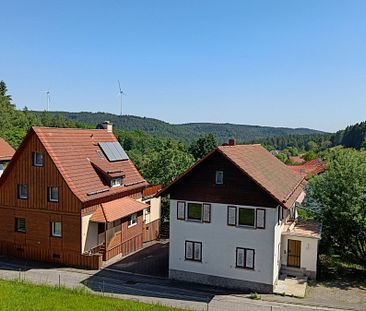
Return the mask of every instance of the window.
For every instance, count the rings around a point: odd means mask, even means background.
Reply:
[[[115,187],[123,185],[122,184],[122,179],[120,178],[113,178],[115,179],[111,179],[111,187]]]
[[[254,249],[244,248],[237,247],[236,250],[236,267],[239,268],[250,269],[254,269],[255,265],[254,266],[255,257],[255,253]]]
[[[218,185],[222,185],[223,183],[223,171],[216,171],[215,182]]]
[[[255,209],[241,208],[239,208],[239,225],[245,226],[249,226],[254,227],[255,223]]]
[[[43,165],[43,153],[37,152],[33,152],[33,166],[35,166],[42,167]]]
[[[117,227],[121,225],[122,221],[123,220],[119,219],[114,221],[113,220],[112,227]]]
[[[186,241],[185,244],[185,260],[197,261],[201,262],[202,260],[202,242]]]
[[[185,204],[186,206],[185,202],[179,202],[178,200],[177,205],[177,219],[180,220],[185,220]]]
[[[237,208],[234,206],[228,206],[227,213],[227,224],[231,226],[236,226],[237,220],[236,222],[237,214]]]
[[[130,215],[128,222],[128,227],[131,227],[137,224],[137,213]]]
[[[256,228],[259,229],[265,229],[265,222],[266,218],[265,211],[266,213],[265,209],[256,209]]]
[[[51,235],[54,237],[62,237],[62,227],[61,222],[51,222]]]
[[[188,208],[187,219],[190,220],[196,220],[201,221],[202,213],[202,204],[196,203],[188,203]]]
[[[51,202],[58,202],[59,200],[59,196],[58,187],[48,187],[48,200]]]
[[[25,218],[15,218],[15,226],[16,232],[18,232],[25,233],[26,231],[26,225]]]
[[[18,184],[18,198],[21,199],[28,199],[28,188],[27,184]]]

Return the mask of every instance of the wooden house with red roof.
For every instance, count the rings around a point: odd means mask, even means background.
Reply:
[[[118,255],[123,256],[141,248],[144,240],[153,239],[158,236],[160,217],[160,201],[159,197],[151,206],[151,198],[144,195],[150,185],[140,174],[119,143],[110,128],[103,129],[35,128],[31,129],[15,154],[12,161],[0,180],[0,254],[61,263],[68,265],[90,268],[99,268],[102,262]],[[154,218],[146,222],[147,213],[154,213]]]
[[[15,151],[4,139],[0,137],[0,176],[2,175],[6,167],[12,158],[15,153]]]
[[[170,195],[170,232],[169,277],[174,279],[261,292],[273,292],[280,275],[294,275],[316,278],[317,249],[321,228],[318,223],[302,221],[297,218],[297,204],[304,198],[305,178],[295,173],[260,145],[236,145],[235,140],[230,140],[228,145],[218,147],[161,191],[160,195]]]

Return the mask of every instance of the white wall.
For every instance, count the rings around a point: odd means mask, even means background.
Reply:
[[[274,284],[273,270],[274,264],[274,230],[277,220],[277,213],[275,208],[266,208],[266,225],[265,229],[258,229],[227,226],[227,205],[223,204],[211,203],[211,223],[205,223],[177,220],[177,200],[171,200],[170,211],[170,247],[169,268],[172,269],[200,273],[223,277],[269,284]],[[255,249],[255,271],[236,268],[236,247],[250,248]],[[202,262],[185,261],[185,241],[187,240],[202,242]],[[239,208],[244,206],[235,205]]]
[[[81,248],[83,253],[98,245],[98,224],[93,222],[90,222],[90,217],[91,219],[92,215],[93,214],[82,217],[82,223],[81,221],[82,228],[81,233],[82,231],[82,246]]]
[[[282,265],[287,265],[288,239],[301,241],[301,251],[300,264],[300,268],[304,268],[309,271],[313,271],[316,272],[317,268],[317,263],[318,241],[320,240],[313,238],[290,235],[284,234],[286,235],[282,235],[282,248],[281,261]]]
[[[277,214],[276,215],[276,222],[274,227],[273,246],[273,258],[274,256],[273,265],[273,284],[275,284],[279,276],[279,272],[281,267],[281,237],[283,225],[283,221],[277,222]],[[277,213],[277,209],[281,207],[278,206],[275,210],[276,210],[276,214]]]
[[[158,198],[152,198],[145,201],[143,202],[147,202],[150,201],[150,214],[145,215],[145,210],[144,213],[144,219],[146,224],[150,223],[156,220],[160,219],[161,215],[161,197],[156,197]]]

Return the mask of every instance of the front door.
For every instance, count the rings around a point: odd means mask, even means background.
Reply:
[[[288,243],[288,254],[287,265],[292,267],[296,267],[300,268],[300,264],[301,248],[301,241],[295,240],[290,240],[289,238]]]

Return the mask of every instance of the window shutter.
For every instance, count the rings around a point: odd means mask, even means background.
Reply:
[[[177,202],[177,219],[181,220],[185,220],[185,202]]]
[[[245,263],[245,267],[250,269],[254,269],[254,250],[250,249],[246,249]]]
[[[257,209],[256,212],[256,227],[259,229],[265,229],[265,209]]]
[[[193,259],[193,242],[186,241],[185,250],[185,258],[188,259]]]
[[[228,219],[227,220],[227,224],[231,226],[235,226],[236,224],[236,207],[234,206],[228,206],[228,211],[227,215]]]
[[[237,248],[236,251],[236,266],[240,267],[244,267],[244,249],[242,248]]]
[[[209,223],[211,222],[211,204],[203,204],[203,205],[202,222]]]
[[[202,244],[200,243],[194,243],[194,260],[202,261],[201,260],[201,250]]]

